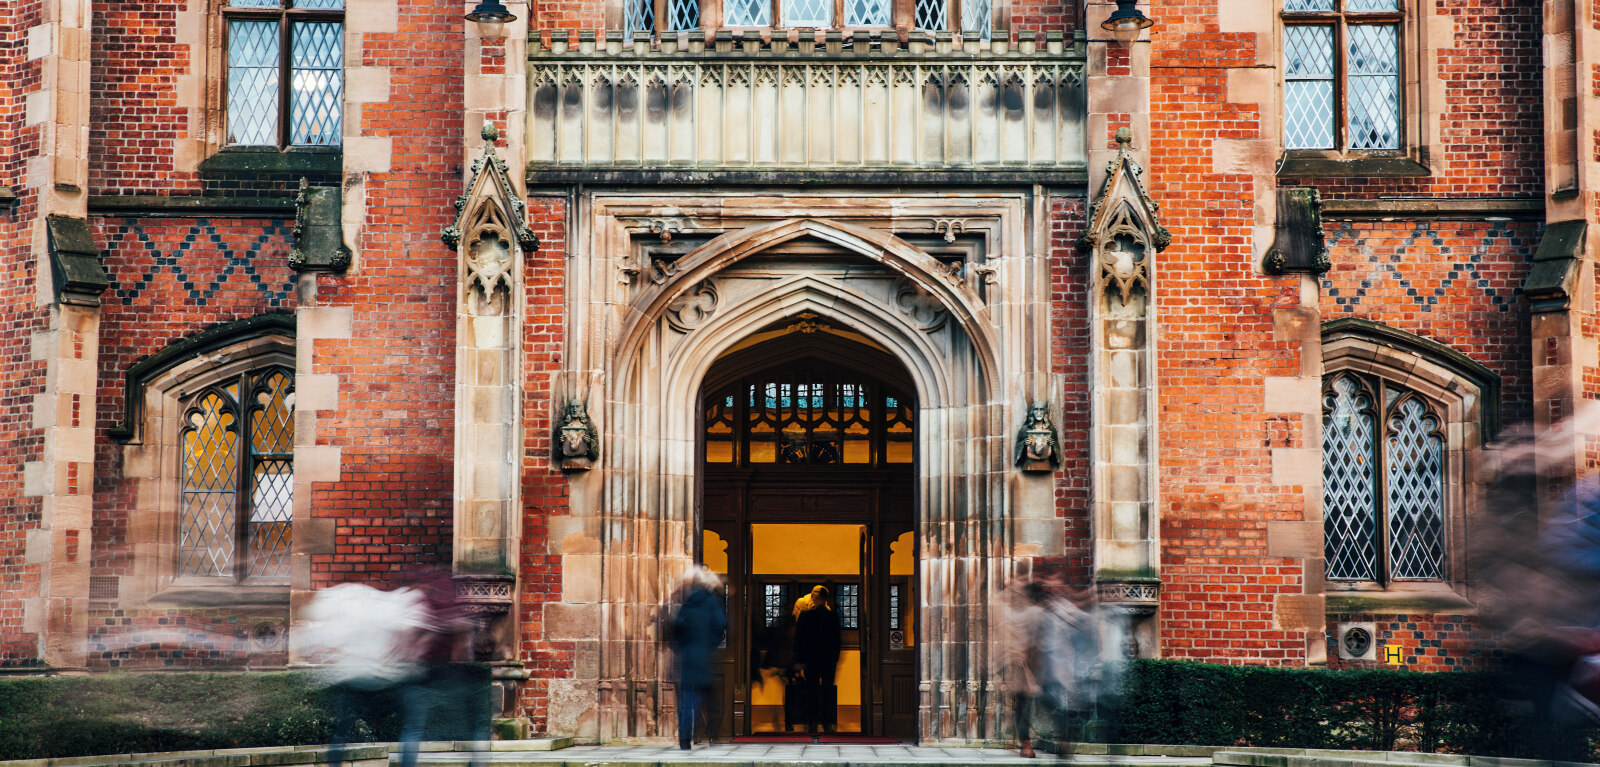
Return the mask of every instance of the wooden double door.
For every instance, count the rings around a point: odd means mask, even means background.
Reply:
[[[914,740],[916,733],[917,555],[913,521],[914,473],[907,467],[850,471],[840,468],[787,467],[783,470],[728,470],[707,473],[703,481],[703,563],[727,577],[730,630],[726,647],[717,653],[708,732],[719,738],[806,729],[806,718],[793,668],[795,604],[819,585],[828,589],[840,626],[840,659],[831,688],[821,704],[835,731]]]

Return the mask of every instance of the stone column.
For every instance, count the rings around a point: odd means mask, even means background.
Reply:
[[[1154,423],[1156,408],[1153,256],[1171,239],[1155,218],[1156,207],[1139,182],[1142,170],[1130,153],[1131,131],[1123,127],[1116,134],[1121,148],[1109,165],[1102,190],[1091,211],[1088,231],[1080,244],[1091,254],[1092,421],[1094,563],[1100,601],[1116,619],[1103,627],[1105,646],[1130,657],[1155,655],[1158,649],[1156,613],[1159,602],[1160,525],[1155,464],[1157,431]]]
[[[24,463],[24,495],[42,498],[39,525],[27,534],[25,563],[41,567],[39,591],[24,607],[24,629],[40,637],[39,657],[49,666],[74,668],[83,666],[89,586],[94,475],[93,425],[95,420],[98,347],[99,295],[108,286],[87,221],[91,4],[90,0],[46,0],[41,7],[41,23],[26,30],[26,60],[38,63],[39,77],[33,89],[24,94],[24,127],[38,130],[37,151],[26,159],[26,173],[19,198],[35,200],[30,212],[38,306],[48,308],[48,328],[32,335],[32,360],[45,363],[44,390],[33,397],[33,427],[43,430],[43,447],[36,460]]]

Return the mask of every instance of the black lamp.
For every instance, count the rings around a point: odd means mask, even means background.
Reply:
[[[486,38],[498,38],[504,36],[504,25],[517,19],[500,0],[481,0],[473,10],[466,15],[465,19],[478,23],[481,37]]]
[[[1137,39],[1141,31],[1152,26],[1155,22],[1137,9],[1137,0],[1117,0],[1117,9],[1101,24],[1102,28],[1110,32],[1120,44],[1129,45]]]

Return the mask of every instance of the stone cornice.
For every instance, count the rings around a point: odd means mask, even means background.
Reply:
[[[788,60],[816,63],[874,60],[886,63],[958,63],[1057,60],[1083,63],[1086,59],[1086,43],[1081,34],[1068,41],[1058,30],[1039,35],[1030,31],[1018,32],[1017,39],[961,40],[945,32],[934,35],[923,32],[910,33],[905,40],[874,30],[842,32],[837,30],[804,34],[795,29],[787,36],[773,36],[770,31],[754,29],[721,29],[709,34],[697,31],[649,37],[639,32],[631,42],[620,32],[608,32],[603,38],[590,31],[571,33],[565,30],[533,30],[528,39],[528,61],[599,59],[645,60],[665,64],[711,60],[722,61],[757,60],[769,62]]]

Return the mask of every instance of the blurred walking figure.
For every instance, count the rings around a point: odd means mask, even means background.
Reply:
[[[410,588],[382,591],[363,584],[346,583],[318,591],[305,612],[303,624],[296,628],[312,662],[316,664],[315,679],[328,686],[335,718],[331,743],[330,762],[336,767],[342,763],[345,748],[357,719],[375,723],[386,709],[405,702],[404,686],[416,679],[421,671],[416,661],[416,638],[427,624],[428,612],[424,595]],[[414,747],[409,762],[401,760],[408,767],[416,762]],[[411,719],[410,706],[403,706],[405,719]]]
[[[800,710],[808,733],[815,735],[819,727],[829,732],[835,728],[837,713],[837,689],[834,682],[841,649],[841,624],[830,598],[830,591],[824,586],[818,585],[809,593],[807,606],[796,603],[797,614],[795,627],[794,658],[798,670],[801,696]]]
[[[1087,703],[1088,672],[1099,656],[1094,649],[1094,623],[1089,613],[1064,596],[1052,593],[1047,584],[1030,580],[1013,594],[1013,611],[1010,623],[1011,670],[1015,684],[1016,723],[1021,756],[1035,757],[1031,731],[1034,717],[1041,714],[1049,719],[1058,757],[1069,758],[1072,711]]]
[[[671,622],[671,642],[677,664],[679,748],[686,750],[690,749],[695,736],[697,718],[703,709],[707,692],[711,684],[711,668],[712,654],[722,642],[727,626],[720,578],[702,564],[690,570],[681,581],[679,591],[681,603]]]

